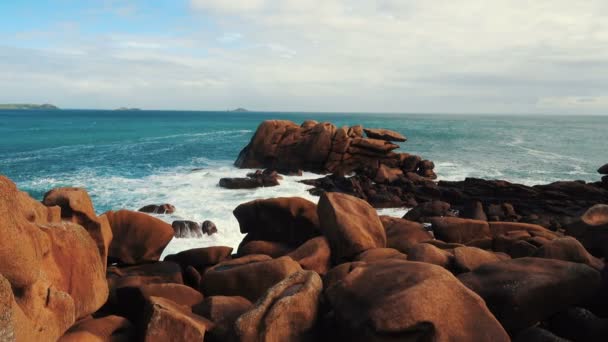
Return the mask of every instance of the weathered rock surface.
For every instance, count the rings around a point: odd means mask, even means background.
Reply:
[[[433,239],[433,236],[424,227],[421,223],[409,221],[410,220],[403,219],[382,215],[380,218],[385,230],[387,238],[387,247],[396,249],[403,253],[407,253],[408,249],[421,242]]]
[[[535,258],[520,258],[481,265],[471,272],[461,274],[457,277],[468,287],[477,293],[483,298],[490,309],[508,332],[513,335],[573,305],[579,304],[590,298],[599,287],[600,283],[600,273],[586,265],[558,260]]]
[[[317,320],[319,301],[323,287],[321,279],[317,273],[310,271],[301,271],[292,274],[271,288],[257,301],[252,309],[240,316],[236,322],[236,330],[241,342],[272,341],[300,341],[313,340],[312,330]]]
[[[311,270],[321,275],[325,275],[331,267],[331,251],[329,243],[325,237],[319,236],[309,240],[291,252],[286,255],[290,257],[300,264],[301,267],[306,270]]]
[[[481,298],[461,284],[451,273],[440,267],[424,263],[390,259],[373,263],[363,263],[350,270],[341,280],[336,282],[325,291],[335,315],[335,321],[339,336],[344,340],[355,341],[384,341],[388,335],[395,340],[429,340],[444,341],[451,340],[474,341],[509,341],[508,335],[490,312]],[[471,320],[464,317],[476,317]]]
[[[252,303],[248,300],[242,297],[236,296],[212,296],[204,299],[202,303],[192,308],[193,313],[197,314],[211,320],[214,324],[213,328],[209,331],[209,337],[214,341],[238,341],[235,329],[235,322],[242,314],[246,312],[252,307]]]
[[[321,231],[330,243],[332,253],[332,257],[336,262],[341,261],[350,260],[358,254],[368,249],[386,247],[386,234],[383,226],[374,208],[364,201],[355,197],[338,193],[326,193],[322,195],[318,205],[318,216],[320,220]]]
[[[59,340],[59,342],[88,342],[111,341],[128,341],[134,339],[135,331],[133,325],[126,318],[114,315],[94,319],[93,318],[80,321],[69,329]]]
[[[158,261],[163,251],[174,235],[174,230],[170,225],[159,219],[146,214],[127,210],[120,210],[115,212],[111,211],[104,213],[110,223],[112,229],[113,237],[108,256],[109,260],[129,264],[135,264],[145,262]]]
[[[145,342],[164,341],[174,341],[178,342],[199,341],[203,341],[205,336],[206,331],[213,327],[213,323],[199,315],[192,313],[191,309],[186,306],[180,305],[168,299],[159,297],[151,297],[145,310],[146,321]]]
[[[206,295],[211,296],[219,295],[228,296],[241,296],[246,298],[251,301],[255,301],[263,295],[265,291],[291,274],[301,270],[300,265],[289,257],[283,257],[276,259],[272,259],[268,256],[264,255],[249,255],[236,259],[222,262],[210,268],[204,273],[201,288],[202,292]]]
[[[375,129],[363,128],[364,131],[367,137],[374,139],[378,139],[382,140],[400,142],[404,142],[407,140],[404,136],[397,132],[385,129]]]
[[[296,247],[314,237],[320,235],[319,228],[319,222],[317,212],[317,207],[314,203],[299,197],[285,197],[250,201],[242,204],[235,208],[233,212],[239,223],[241,233],[248,234],[248,240],[262,240],[280,242]]]
[[[219,186],[224,188],[231,189],[251,189],[261,187],[269,187],[276,186],[280,185],[279,180],[283,178],[275,171],[259,170],[255,172],[247,174],[247,177],[239,178],[221,178],[219,182]]]

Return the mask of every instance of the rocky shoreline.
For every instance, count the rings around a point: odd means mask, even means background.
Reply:
[[[249,176],[246,184],[273,184],[282,174],[304,171],[329,174],[319,179],[306,181],[320,197],[318,203],[295,197],[257,200],[241,204],[233,211],[244,237],[237,250],[222,246],[190,249],[158,260],[173,236],[211,228],[212,223],[181,222],[174,227],[146,213],[122,210],[96,215],[92,201],[83,188],[52,188],[40,203],[19,190],[11,180],[0,175],[0,341],[356,341],[608,341],[608,273],[604,263],[608,254],[608,177],[594,183],[562,182],[531,187],[497,180],[467,179],[460,182],[435,181],[434,163],[419,156],[394,152],[405,137],[389,130],[342,127],[309,121],[299,125],[286,121],[264,121],[236,161],[238,167],[268,169]],[[379,216],[374,207],[412,206],[404,218]],[[166,212],[176,209],[168,204],[141,208],[149,213]],[[608,175],[608,163],[597,171]]]

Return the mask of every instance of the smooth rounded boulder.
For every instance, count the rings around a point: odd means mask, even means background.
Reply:
[[[380,218],[385,230],[387,238],[387,247],[396,249],[404,253],[411,247],[419,243],[433,239],[433,237],[424,227],[421,223],[410,221],[405,219],[381,215]]]
[[[303,269],[314,271],[321,275],[325,275],[331,267],[331,252],[329,243],[325,237],[321,236],[309,240],[288,254],[287,255],[299,263]]]
[[[590,253],[598,257],[608,257],[608,205],[604,204],[598,204],[587,209],[579,219],[566,226],[566,234],[570,235],[579,240]]]
[[[204,299],[202,303],[191,308],[193,312],[210,320],[214,323],[214,327],[209,332],[210,341],[237,341],[237,337],[234,323],[242,314],[246,312],[252,307],[252,303],[244,297],[236,296],[211,296]]]
[[[584,302],[598,290],[600,285],[600,273],[587,265],[557,260],[526,257],[481,265],[472,272],[464,273],[458,276],[461,282],[484,298],[489,308],[510,334],[514,336],[519,332],[573,305]]]
[[[189,266],[194,267],[197,271],[202,272],[206,269],[219,263],[229,258],[233,250],[231,247],[221,246],[214,246],[212,247],[205,247],[190,249],[174,254],[169,255],[164,258],[165,261],[170,261],[178,263],[184,270]]]
[[[550,241],[542,246],[535,252],[534,257],[554,259],[580,263],[583,263],[600,271],[605,267],[604,262],[588,253],[579,241],[571,237],[565,237],[563,238],[558,238]]]
[[[368,249],[375,248],[382,248],[386,247],[387,241],[385,230],[377,214],[376,210],[365,201],[352,196],[340,193],[324,193],[321,197],[317,208],[321,231],[330,243],[333,260],[337,263],[345,261],[351,260],[358,254]]]
[[[246,298],[251,301],[257,300],[265,291],[291,274],[302,270],[299,264],[289,257],[285,256],[277,259],[273,259],[265,255],[250,255],[240,258],[222,262],[210,268],[204,273],[201,286],[201,292],[207,296],[223,295],[226,296],[241,296]]]
[[[176,208],[172,204],[164,203],[166,204],[162,204],[158,205],[154,204],[147,205],[137,210],[140,212],[156,214],[171,214],[175,212]]]
[[[310,271],[301,271],[292,274],[288,277],[271,288],[256,302],[253,308],[239,317],[235,324],[237,334],[242,342],[283,341],[300,341],[313,340],[312,330],[315,325],[317,317],[320,297],[323,287],[321,279],[317,273]]]
[[[150,297],[144,313],[145,321],[145,334],[144,341],[148,342],[165,341],[185,342],[194,341],[203,341],[205,336],[206,331],[213,327],[213,323],[201,316],[192,313],[191,309],[185,306],[180,305],[168,299],[160,297]]]
[[[436,238],[446,242],[452,242],[465,244],[479,239],[492,237],[489,224],[485,221],[467,219],[463,219],[455,217],[437,217],[431,219],[432,229]]]
[[[319,228],[319,222],[317,214],[317,206],[313,203],[305,199],[298,197],[285,197],[283,198],[277,198],[256,200],[241,204],[234,209],[233,213],[239,223],[241,233],[247,234],[251,240],[261,240],[286,243],[285,244],[296,247],[314,237],[320,235]]]
[[[143,213],[126,210],[120,210],[115,212],[111,211],[104,213],[108,220],[112,229],[113,238],[108,255],[109,260],[126,264],[135,264],[156,261],[158,261],[163,251],[174,236],[174,230],[170,225],[159,219]]]
[[[442,341],[509,341],[509,337],[478,295],[464,286],[448,271],[440,267],[430,264],[392,259],[371,263],[361,263],[327,289],[325,293],[335,314],[336,329],[341,340],[356,341],[385,341],[388,336],[393,340]]]
[[[454,249],[454,266],[458,272],[468,272],[476,269],[482,265],[502,260],[511,259],[507,254],[498,254],[478,248],[472,247],[459,247]]]

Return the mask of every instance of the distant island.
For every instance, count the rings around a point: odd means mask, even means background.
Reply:
[[[58,110],[61,109],[51,104],[0,104],[0,110]]]
[[[234,112],[248,112],[250,111],[244,108],[240,108],[239,106],[239,108],[232,110],[229,111]]]
[[[142,109],[138,108],[121,107],[117,109],[114,110],[117,111],[139,111]]]

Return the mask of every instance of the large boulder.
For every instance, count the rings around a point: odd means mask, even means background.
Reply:
[[[205,336],[206,331],[213,327],[213,323],[201,316],[194,314],[189,307],[180,305],[168,299],[160,297],[151,297],[144,312],[145,320],[145,336],[144,340],[147,342],[164,341],[186,342],[193,341],[203,341]]]
[[[570,235],[578,239],[589,252],[596,256],[605,258],[608,257],[608,205],[604,204],[598,204],[587,209],[579,219],[566,226],[566,234]]]
[[[174,231],[174,238],[199,238],[203,236],[203,233],[201,227],[197,222],[186,220],[177,220],[172,222],[172,227]]]
[[[368,203],[355,197],[344,194],[336,193],[324,193],[321,197],[318,206],[318,216],[320,220],[320,225],[322,233],[328,240],[331,246],[332,258],[337,262],[351,259],[358,254],[368,249],[386,247],[387,240],[383,225],[379,218],[375,209],[371,207]]]
[[[433,239],[433,237],[424,227],[421,223],[411,221],[404,219],[382,215],[380,218],[385,230],[387,238],[387,247],[397,249],[403,253],[407,253],[407,250],[412,247],[421,242]]]
[[[284,198],[277,198],[256,200],[244,203],[235,208],[233,212],[239,223],[241,233],[248,233],[251,240],[262,240],[280,242],[297,247],[297,246],[314,237],[320,235],[319,228],[319,222],[317,214],[317,206],[313,203],[300,197],[288,197]]]
[[[435,200],[435,201],[424,202],[418,205],[410,210],[405,214],[403,218],[411,221],[422,222],[429,222],[431,218],[435,217],[454,216],[450,211],[451,207],[449,203],[444,202]]]
[[[597,170],[599,172],[597,173],[608,175],[608,163],[602,166]]]
[[[68,187],[66,188],[56,188],[48,192],[44,195],[43,204],[47,206],[59,206],[61,209],[61,216],[63,220],[68,220],[85,228],[96,244],[105,269],[110,245],[113,236],[111,228],[107,218],[103,217],[97,217],[91,200],[85,189]]]
[[[238,256],[242,256],[254,254],[262,254],[270,256],[273,258],[277,258],[285,255],[292,251],[292,248],[282,243],[278,242],[267,241],[261,240],[255,240],[251,241],[243,241],[239,246],[237,253]]]
[[[257,300],[265,291],[291,274],[301,270],[300,265],[291,258],[286,256],[276,259],[272,259],[268,256],[264,255],[249,255],[240,258],[222,262],[210,268],[204,273],[201,288],[202,292],[208,296],[222,295],[227,296],[241,296],[246,298],[251,301]]]
[[[447,269],[452,269],[454,261],[454,254],[448,250],[444,250],[432,244],[428,243],[420,243],[411,247],[407,251],[408,260],[427,263],[437,265]]]
[[[543,245],[537,250],[533,256],[541,258],[545,258],[561,260],[582,263],[586,264],[600,271],[604,268],[604,262],[588,253],[581,243],[577,240],[571,237],[564,237],[555,239],[548,242]]]
[[[475,240],[491,237],[490,227],[486,221],[468,219],[464,219],[453,217],[437,217],[431,219],[432,229],[437,239],[447,242],[461,243],[465,244]]]
[[[314,340],[312,332],[316,321],[320,297],[323,287],[321,279],[317,273],[310,271],[300,271],[291,275],[271,288],[257,301],[252,309],[240,316],[236,322],[236,330],[241,342],[276,341],[295,341]]]
[[[154,261],[158,261],[163,251],[174,236],[174,231],[172,226],[159,219],[143,213],[126,210],[120,210],[115,212],[111,211],[104,213],[110,223],[112,229],[113,237],[108,256],[109,260],[126,264],[135,264]]]
[[[473,247],[458,247],[454,249],[454,265],[458,272],[467,272],[472,271],[485,264],[496,262],[502,260],[511,259],[507,254],[499,254]]]
[[[341,339],[351,341],[386,341],[389,335],[392,340],[443,341],[509,341],[509,337],[480,297],[461,284],[451,273],[440,267],[430,264],[392,259],[372,263],[362,263],[352,269],[338,281],[326,289],[325,293],[335,314],[335,326]]]
[[[229,258],[233,250],[231,247],[221,246],[196,248],[183,251],[176,254],[172,254],[165,257],[164,261],[170,261],[178,263],[184,269],[191,266],[200,272],[202,272],[208,268],[217,264]]]
[[[526,257],[481,265],[471,272],[465,273],[458,276],[462,283],[480,295],[497,318],[512,336],[544,319],[569,307],[585,301],[596,292],[600,285],[600,273],[587,265],[557,260]]]
[[[309,240],[288,254],[287,255],[299,263],[302,268],[306,270],[311,270],[316,272],[321,275],[324,275],[331,267],[331,251],[329,243],[325,237],[319,236]]]

